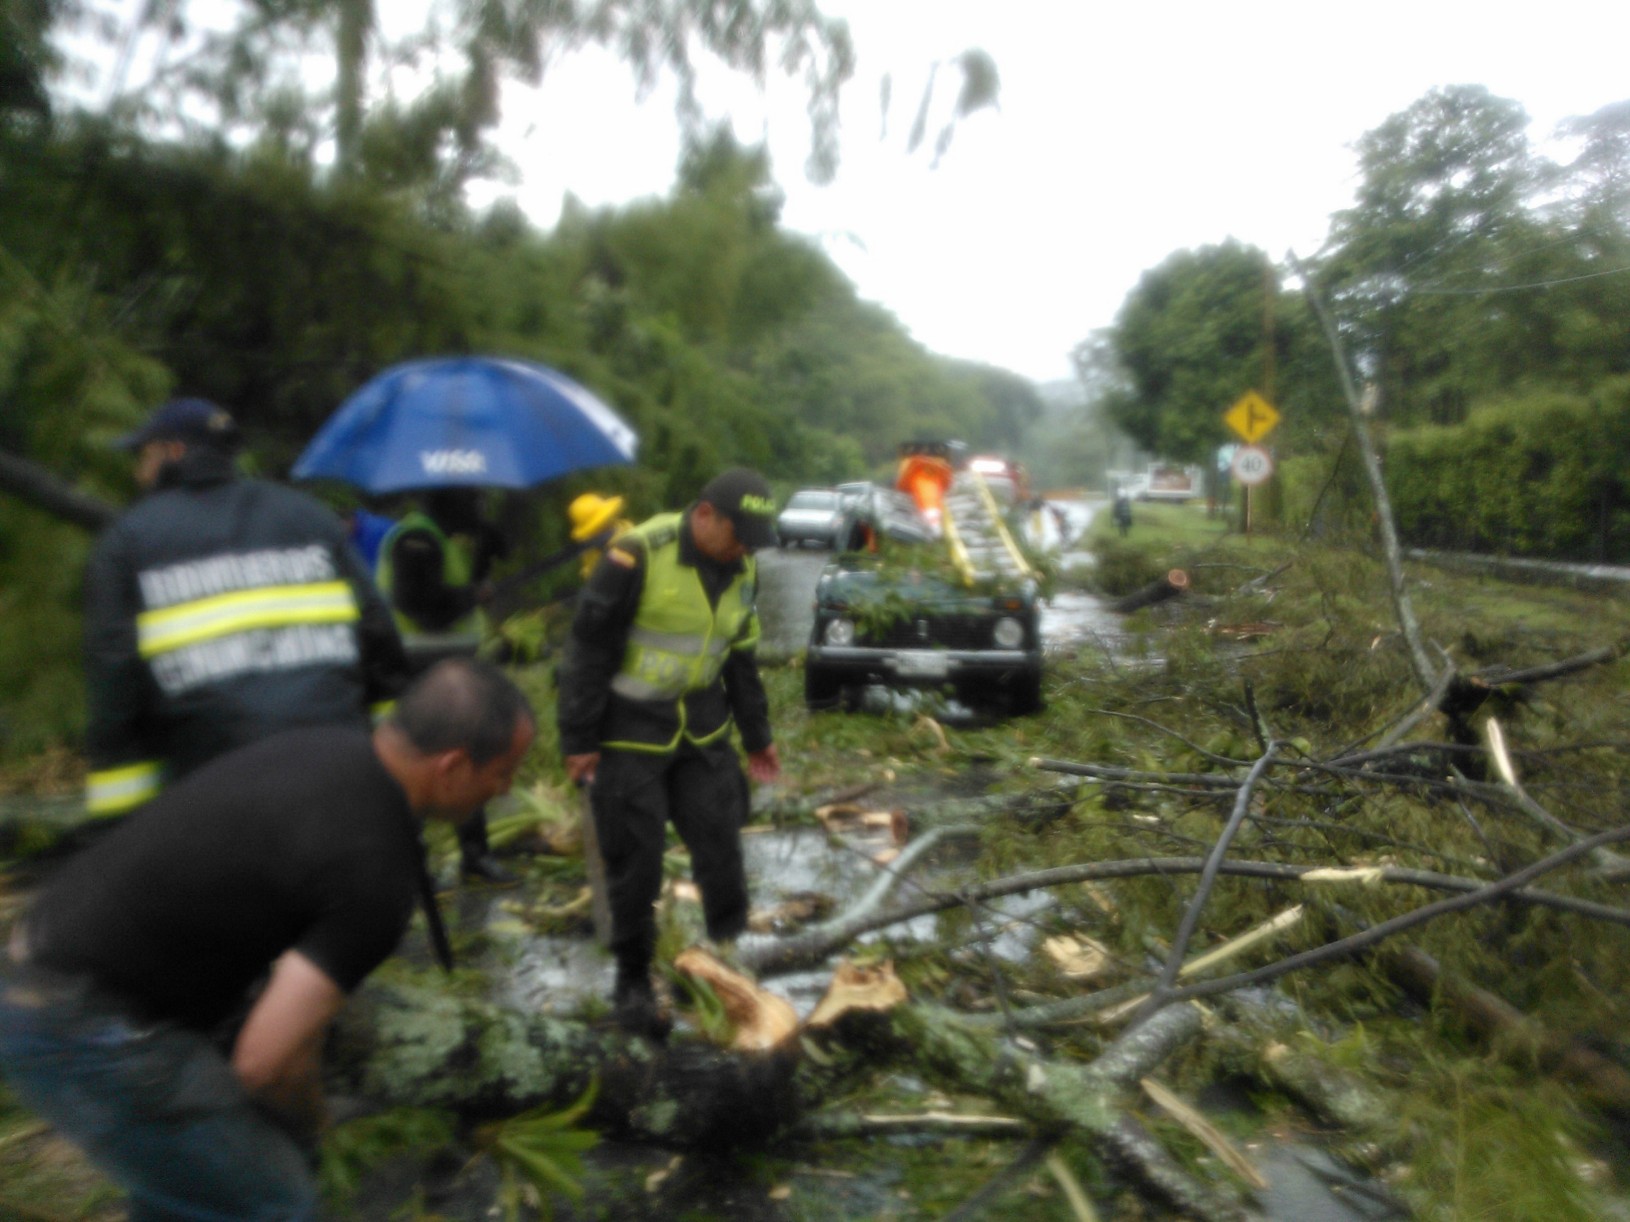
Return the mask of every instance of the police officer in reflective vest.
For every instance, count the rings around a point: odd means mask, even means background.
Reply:
[[[391,528],[380,544],[376,578],[391,607],[414,673],[419,673],[447,657],[475,657],[488,628],[483,605],[492,590],[486,579],[491,563],[506,552],[503,536],[481,514],[481,490],[470,486],[435,489],[424,496],[423,507],[407,514]],[[484,810],[460,825],[461,871],[465,876],[498,884],[513,884],[518,878],[497,861],[490,851]]]
[[[657,516],[618,536],[608,547],[582,593],[558,676],[557,718],[567,773],[578,784],[591,784],[590,800],[607,876],[617,974],[614,998],[618,1022],[628,1031],[660,1039],[671,1024],[655,1000],[650,977],[656,934],[653,907],[660,895],[666,827],[670,820],[690,851],[710,939],[731,941],[746,928],[748,900],[739,833],[748,813],[748,792],[730,730],[738,728],[752,779],[771,782],[780,771],[755,655],[760,630],[755,608],[757,576],[752,550],[775,545],[775,506],[763,477],[750,470],[733,468],[710,481],[687,511]]]
[[[239,433],[230,414],[206,399],[186,398],[165,402],[143,426],[117,443],[135,454],[137,482],[147,494],[101,535],[87,569],[85,631],[89,813],[113,817],[140,807],[166,784],[224,753],[283,730],[326,723],[368,727],[370,708],[394,698],[405,680],[406,662],[391,618],[336,515],[306,494],[268,481],[236,478],[233,461]]]

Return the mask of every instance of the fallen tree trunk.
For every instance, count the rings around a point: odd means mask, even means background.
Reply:
[[[795,1089],[796,1054],[727,1052],[688,1038],[657,1048],[609,1028],[507,1011],[482,1001],[428,989],[368,986],[342,1015],[329,1049],[329,1087],[378,1107],[429,1107],[452,1111],[468,1122],[515,1114],[540,1106],[562,1107],[599,1084],[587,1124],[618,1135],[679,1148],[721,1149],[759,1145],[798,1128],[803,1118],[800,1092]],[[863,1003],[849,1006],[814,1039],[842,1043],[857,1028],[869,1053],[881,1047],[904,1051],[913,1066],[966,1090],[986,1095],[1041,1132],[1069,1132],[1095,1143],[1106,1157],[1178,1209],[1198,1218],[1232,1219],[1244,1216],[1236,1201],[1197,1180],[1119,1108],[1118,1097],[1201,1031],[1200,1014],[1194,1007],[1173,1006],[1112,1044],[1089,1066],[1055,1063],[1024,1054],[994,1034],[975,1031],[951,1010],[897,1003],[903,995],[871,986]],[[892,1034],[886,1041],[875,1038],[880,1021]]]
[[[597,1082],[598,1090],[586,1123],[615,1135],[681,1148],[727,1148],[760,1144],[799,1119],[802,1107],[792,1087],[796,1058],[779,1053],[737,1054],[694,1039],[678,1039],[660,1050],[613,1027],[514,1012],[483,1001],[425,988],[368,985],[343,1011],[330,1043],[326,1078],[333,1094],[365,1098],[373,1108],[422,1107],[449,1110],[468,1122],[512,1115],[540,1106],[564,1108]]]
[[[1128,613],[1178,596],[1186,591],[1190,584],[1188,575],[1183,569],[1173,568],[1162,577],[1146,586],[1110,604],[1110,609],[1118,613]]]
[[[1429,1004],[1436,998],[1449,1005],[1470,1028],[1499,1049],[1502,1056],[1523,1065],[1536,1064],[1569,1080],[1594,1104],[1623,1117],[1630,1114],[1630,1075],[1619,1064],[1582,1044],[1552,1032],[1497,995],[1443,969],[1434,957],[1415,946],[1389,946],[1382,959],[1393,976],[1416,998]]]
[[[1121,1108],[1118,1097],[1200,1033],[1202,1017],[1193,1006],[1171,1006],[1111,1044],[1088,1066],[1064,1064],[1022,1055],[1011,1045],[972,1031],[959,1017],[931,1006],[904,1007],[893,1015],[894,1033],[913,1050],[914,1062],[955,1089],[980,1093],[1045,1130],[1064,1131],[1090,1141],[1109,1160],[1185,1215],[1206,1219],[1235,1219],[1247,1216],[1238,1199],[1226,1191],[1200,1183]]]
[[[38,509],[93,532],[100,531],[121,512],[118,507],[82,491],[41,465],[10,452],[0,450],[0,490]]]

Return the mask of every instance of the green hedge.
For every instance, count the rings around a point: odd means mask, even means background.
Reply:
[[[1406,543],[1423,547],[1603,563],[1630,563],[1630,378],[1602,383],[1589,394],[1538,393],[1479,408],[1459,427],[1425,427],[1391,435],[1383,467],[1400,532]]]
[[[1386,481],[1401,539],[1407,546],[1599,563],[1630,564],[1630,377],[1600,383],[1591,393],[1536,392],[1476,408],[1462,425],[1421,427],[1393,432],[1380,439]],[[1286,531],[1309,530],[1317,536],[1372,531],[1374,506],[1355,447],[1350,444],[1338,452],[1290,458],[1280,465],[1280,510],[1274,517]]]

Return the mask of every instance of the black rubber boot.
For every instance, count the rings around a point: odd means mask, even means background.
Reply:
[[[482,882],[495,886],[512,886],[520,881],[519,876],[502,865],[491,852],[479,854],[461,854],[461,874],[463,878]]]
[[[648,969],[630,969],[619,966],[613,1000],[615,1021],[623,1031],[659,1042],[666,1039],[673,1027],[673,1018],[659,1003],[651,982]]]
[[[461,875],[464,879],[500,886],[514,885],[520,881],[518,876],[503,866],[492,853],[488,838],[486,812],[483,808],[458,827],[458,840],[460,848]]]

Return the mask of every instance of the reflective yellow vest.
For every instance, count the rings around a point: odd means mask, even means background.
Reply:
[[[742,570],[720,594],[716,606],[710,604],[698,570],[680,562],[678,540],[682,514],[659,515],[619,537],[623,547],[637,539],[645,545],[646,571],[640,603],[629,631],[621,668],[611,681],[612,691],[627,700],[675,704],[678,725],[673,739],[665,744],[608,740],[604,746],[664,753],[676,747],[684,736],[701,745],[727,734],[732,723],[728,716],[717,729],[698,739],[687,734],[684,696],[707,689],[718,681],[730,651],[756,648],[760,628],[754,612],[756,565],[751,556],[743,558]]]
[[[487,628],[484,613],[477,607],[442,630],[431,632],[397,607],[394,583],[394,546],[404,532],[420,530],[430,533],[438,542],[443,559],[442,581],[449,587],[460,588],[471,585],[473,561],[468,548],[462,540],[450,538],[428,514],[416,510],[406,515],[387,533],[380,546],[376,580],[390,605],[399,631],[404,638],[470,638],[477,644]]]

